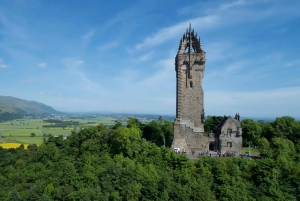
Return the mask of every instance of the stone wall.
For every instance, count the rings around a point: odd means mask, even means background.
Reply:
[[[226,120],[223,124],[219,129],[218,132],[218,138],[216,143],[217,145],[218,150],[222,153],[228,152],[232,153],[241,154],[242,150],[242,130],[239,121],[228,116]]]
[[[174,137],[172,145],[172,148],[180,148],[180,150],[184,150],[188,152],[194,151],[198,152],[199,151],[207,151],[209,148],[209,142],[214,142],[214,137],[210,138],[205,135],[204,136],[204,131],[203,127],[194,127],[192,122],[186,120],[182,120],[176,119],[174,123]]]
[[[176,59],[177,67],[177,118],[193,121],[196,127],[201,126],[203,119],[201,119],[201,115],[204,108],[204,95],[202,87],[202,79],[204,75],[204,63],[196,62],[205,59],[205,53],[203,50],[202,53],[193,53],[189,54],[177,55]],[[187,57],[189,58],[189,61],[186,61]]]

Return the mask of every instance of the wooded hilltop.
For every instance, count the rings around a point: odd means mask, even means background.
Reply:
[[[0,147],[0,200],[108,200],[204,200],[260,200],[265,201],[272,200],[300,200],[300,123],[291,117],[281,117],[272,122],[259,122],[248,119],[242,121],[244,142],[259,146],[262,158],[253,160],[248,158],[232,157],[217,157],[201,156],[199,161],[191,161],[183,154],[176,154],[169,148],[157,143],[163,139],[172,140],[173,127],[171,122],[161,119],[144,124],[133,118],[128,120],[127,127],[123,127],[121,123],[116,120],[114,128],[110,129],[103,125],[84,129],[78,132],[74,132],[64,141],[62,136],[56,137],[50,136],[41,146],[31,145],[26,149],[22,145],[16,149],[4,149]],[[210,122],[216,117],[208,117],[206,129],[213,130],[214,123]]]

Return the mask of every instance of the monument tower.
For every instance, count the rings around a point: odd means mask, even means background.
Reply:
[[[191,23],[180,41],[178,52],[175,58],[175,67],[177,84],[176,87],[176,118],[174,124],[174,138],[172,143],[172,147],[175,152],[182,151],[188,152],[188,153],[208,151],[217,151],[221,153],[229,152],[238,154],[242,153],[242,130],[240,122],[240,115],[237,113],[233,119],[231,116],[224,116],[219,124],[216,132],[208,131],[204,132],[204,95],[202,87],[202,80],[204,76],[206,58],[206,54],[202,47],[200,39],[191,27]]]
[[[202,87],[202,80],[204,76],[206,54],[202,47],[200,38],[198,38],[197,34],[192,28],[190,24],[180,41],[178,52],[175,58],[175,67],[177,83],[176,90],[176,118],[174,124],[174,139],[172,143],[172,148],[179,148],[180,150],[191,151],[198,151],[205,150],[207,145],[207,136],[204,136],[204,95]]]

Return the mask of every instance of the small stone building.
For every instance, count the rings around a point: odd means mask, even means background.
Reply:
[[[240,117],[238,113],[237,113],[233,119],[231,116],[224,116],[222,120],[220,122],[217,128],[217,132],[215,135],[215,141],[211,144],[210,145],[210,150],[215,151],[219,151],[220,153],[224,153],[228,152],[232,153],[241,154],[242,152],[242,130],[240,122]]]

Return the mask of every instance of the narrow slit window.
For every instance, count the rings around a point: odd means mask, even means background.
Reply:
[[[193,82],[190,82],[190,88],[193,88]]]

